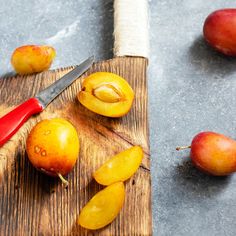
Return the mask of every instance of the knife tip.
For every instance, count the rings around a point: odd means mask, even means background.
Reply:
[[[91,61],[92,64],[95,60],[95,56],[93,55],[89,57],[88,60]]]

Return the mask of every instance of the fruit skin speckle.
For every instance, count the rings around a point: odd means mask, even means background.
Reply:
[[[36,146],[34,148],[35,153],[38,153],[36,154],[40,153],[41,149],[40,147]]]
[[[58,176],[58,174],[65,175],[70,172],[75,164],[77,159],[79,155],[79,140],[77,132],[73,125],[65,119],[57,118],[47,120],[43,120],[34,126],[29,135],[26,142],[26,149],[29,159],[33,166],[45,173],[52,176]],[[50,130],[50,133],[47,131]]]
[[[47,154],[45,150],[44,149],[41,153],[42,156],[46,156]],[[52,169],[52,168],[51,167],[51,169]]]
[[[49,135],[51,132],[52,131],[48,130],[44,132],[44,135]]]

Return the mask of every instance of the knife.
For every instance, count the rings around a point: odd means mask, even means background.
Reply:
[[[33,115],[38,113],[44,110],[56,97],[70,85],[80,76],[86,71],[90,68],[94,61],[94,56],[90,57],[61,78],[40,92],[34,97],[29,99],[2,117],[0,119],[0,147],[15,134],[20,127]]]

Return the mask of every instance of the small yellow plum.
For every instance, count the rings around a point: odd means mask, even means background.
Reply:
[[[11,60],[12,65],[17,73],[22,75],[26,74],[30,74],[44,71],[49,69],[56,54],[56,52],[54,48],[49,46],[27,45],[16,48],[12,55]]]
[[[76,130],[72,124],[66,120],[61,118],[53,118],[55,119],[43,120],[36,124],[30,132],[26,142],[26,150],[30,161],[34,167],[43,172],[51,176],[59,176],[63,180],[63,176],[70,172],[75,164],[77,159],[79,155],[79,140],[78,135]]]

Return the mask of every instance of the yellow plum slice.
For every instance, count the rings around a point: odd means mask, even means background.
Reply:
[[[98,170],[93,173],[93,176],[98,183],[104,185],[109,185],[116,182],[120,181],[124,181],[128,179],[136,172],[140,165],[142,161],[143,155],[143,151],[141,147],[139,146],[134,146],[114,156],[102,165]]]
[[[103,227],[107,225],[113,221],[119,213],[123,205],[125,196],[125,190],[123,182],[118,182],[116,183],[111,185],[102,190],[92,197],[92,198],[84,207],[81,211],[79,217],[78,221],[79,225],[80,225],[85,228],[95,230]]]

